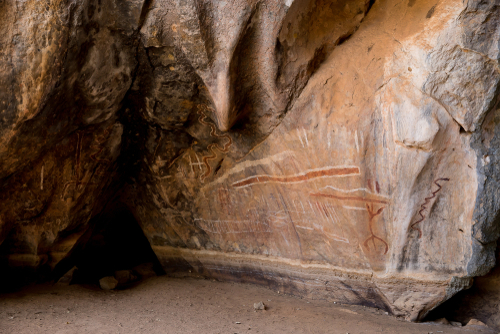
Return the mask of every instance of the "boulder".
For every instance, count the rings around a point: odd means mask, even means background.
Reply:
[[[77,267],[74,267],[71,269],[60,278],[57,282],[57,284],[66,285],[72,284],[71,283],[75,275],[75,272],[79,270],[78,269]]]
[[[120,271],[116,271],[114,276],[117,281],[118,281],[118,285],[123,286],[130,284],[137,280],[137,278],[134,274],[132,270],[118,270]]]
[[[133,268],[133,273],[140,277],[142,279],[149,278],[157,275],[154,269],[154,264],[152,263],[144,263]]]
[[[480,321],[476,319],[470,319],[468,323],[467,322],[466,327],[473,326],[489,327],[487,325]]]
[[[106,290],[112,290],[116,288],[119,282],[115,277],[111,276],[106,276],[108,277],[101,278],[99,281],[99,282],[101,289]]]

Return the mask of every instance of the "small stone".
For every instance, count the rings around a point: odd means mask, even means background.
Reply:
[[[466,326],[479,326],[488,327],[487,325],[480,321],[476,319],[472,318],[467,324]]]
[[[358,313],[354,311],[347,309],[342,308],[338,310],[340,311],[351,314],[355,314],[357,315]]]
[[[131,283],[137,279],[137,278],[133,273],[131,270],[119,270],[121,271],[116,271],[114,276],[118,282],[119,285],[125,285]]]
[[[107,276],[109,277],[105,277],[99,280],[99,282],[101,289],[106,290],[111,290],[115,289],[118,283],[118,281],[112,276]]]
[[[71,269],[65,274],[57,281],[57,284],[65,285],[69,285],[71,282],[76,271],[77,271],[77,267],[74,267]]]
[[[143,263],[133,268],[132,269],[135,275],[138,276],[143,279],[151,277],[156,276],[155,267],[153,263]]]
[[[261,301],[257,303],[254,303],[254,309],[257,310],[265,310],[266,308],[265,304]]]
[[[450,320],[450,324],[453,326],[457,327],[461,327],[463,326],[461,322],[451,321]]]
[[[236,324],[241,324],[241,322],[236,322]]]

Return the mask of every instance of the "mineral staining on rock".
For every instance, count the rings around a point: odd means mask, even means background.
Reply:
[[[63,256],[69,262],[95,226],[93,218],[102,211],[108,197],[118,196],[130,208],[167,272],[194,270],[200,274],[230,280],[255,282],[304,296],[372,305],[416,321],[469,284],[472,277],[487,273],[494,264],[494,244],[500,232],[496,219],[500,204],[497,184],[498,98],[500,89],[498,1],[487,4],[477,1],[385,1],[345,0],[245,1],[179,0],[125,1],[119,4],[88,0],[78,4],[52,3],[51,14],[37,19],[29,2],[18,12],[28,23],[6,23],[0,28],[12,37],[2,40],[7,60],[0,65],[0,84],[8,102],[3,108],[0,175],[4,192],[0,214],[1,253],[14,264],[54,267]],[[60,30],[24,29],[51,20],[64,22],[59,33],[67,40],[50,49],[53,64],[37,82],[24,77],[36,75],[34,59],[14,60],[39,33],[48,38]],[[0,3],[0,17],[14,10],[15,0]],[[27,91],[7,83],[29,82],[39,90]]]

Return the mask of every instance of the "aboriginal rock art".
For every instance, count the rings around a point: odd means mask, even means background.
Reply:
[[[364,246],[368,249],[370,249],[369,244],[370,241],[372,241],[374,250],[376,250],[376,246],[375,241],[377,240],[383,243],[385,247],[384,255],[387,254],[389,248],[387,242],[374,234],[374,228],[373,224],[375,217],[379,216],[382,212],[384,209],[384,207],[379,208],[376,212],[374,209],[374,205],[369,205],[371,204],[366,203],[366,207],[368,212],[369,218],[369,230],[371,235],[363,242]]]
[[[233,213],[233,205],[231,200],[230,193],[229,189],[225,187],[220,187],[218,190],[218,200],[222,210],[226,211],[227,214],[230,215]]]
[[[355,196],[347,196],[330,194],[318,193],[311,193],[310,195],[313,197],[323,197],[341,200],[352,201],[357,201],[373,203],[385,204],[389,203],[385,200],[376,199],[372,198],[367,198]]]
[[[75,165],[74,180],[65,183],[61,197],[62,201],[63,200],[72,186],[75,191],[80,190],[81,187],[89,185],[97,185],[97,183],[88,181],[82,181],[85,177],[84,172],[82,169],[82,144],[85,136],[85,132],[77,132],[77,145],[75,151]],[[105,148],[104,144],[112,132],[113,124],[110,124],[101,135],[96,135],[93,140],[90,146],[91,151],[90,156],[91,160],[95,162],[98,167],[103,166],[103,164],[110,164],[111,160],[102,157],[102,153]],[[102,170],[99,174],[103,174]]]
[[[0,244],[5,256],[24,252],[28,245],[39,257],[89,241],[78,233],[92,227],[114,207],[105,203],[115,199],[128,207],[167,271],[184,262],[195,263],[199,274],[209,276],[215,259],[228,270],[223,279],[258,281],[303,295],[379,307],[412,320],[422,320],[429,311],[468,285],[472,278],[486,274],[495,264],[495,245],[500,235],[499,151],[500,143],[499,0],[381,1],[359,0],[197,0],[51,1],[50,10],[31,1],[0,1],[0,181],[4,206],[0,206]],[[263,256],[270,256],[269,268],[263,269]],[[44,267],[33,267],[33,273],[47,273]],[[9,263],[0,256],[0,271]],[[187,257],[182,261],[169,261],[174,256]],[[269,274],[264,281],[259,276],[264,270]]]
[[[75,191],[79,189],[80,187],[88,185],[95,185],[95,183],[88,181],[83,181],[81,162],[82,142],[84,137],[84,133],[79,132],[77,135],[77,145],[75,151],[76,156],[75,159],[75,172],[74,180],[65,183],[61,196],[61,199],[64,200],[67,192],[70,187],[73,186]]]
[[[203,125],[208,125],[210,128],[210,136],[218,139],[220,138],[227,139],[226,143],[222,146],[217,143],[208,144],[207,149],[211,154],[200,157],[193,146],[200,144],[195,140],[190,147],[181,149],[179,153],[171,160],[162,160],[158,153],[159,148],[162,144],[164,136],[161,132],[158,137],[156,147],[153,154],[152,162],[147,162],[147,166],[156,178],[160,180],[172,178],[172,175],[161,175],[158,165],[162,166],[166,166],[165,170],[169,170],[175,163],[177,172],[185,178],[189,176],[193,176],[197,179],[197,174],[200,173],[200,178],[201,183],[212,174],[213,169],[209,161],[214,160],[218,157],[217,151],[224,153],[228,153],[233,141],[229,134],[219,135],[214,124],[204,121],[208,117],[205,113],[203,107],[198,106],[199,122]],[[184,159],[187,164],[180,162]],[[205,173],[203,171],[205,167]]]
[[[340,189],[328,184],[322,191],[314,192],[307,191],[308,187],[291,191],[286,191],[288,185],[305,182],[317,182],[324,178],[335,177],[356,177],[360,175],[360,168],[356,166],[341,166],[333,167],[329,166],[289,175],[276,176],[270,175],[256,175],[241,179],[231,184],[233,189],[244,191],[253,189],[257,192],[262,192],[270,201],[263,200],[260,204],[268,215],[279,215],[283,221],[304,233],[318,233],[328,240],[332,240],[349,243],[343,227],[347,223],[343,211],[348,210],[364,211],[368,213],[368,228],[370,235],[367,241],[382,243],[384,247],[383,252],[387,255],[388,245],[384,239],[375,234],[375,218],[381,214],[385,206],[389,204],[389,197],[381,194],[379,181],[369,182],[369,188]],[[283,195],[279,194],[280,201],[273,201],[274,197],[264,186],[274,184],[279,187],[283,187]],[[224,207],[228,197],[227,188],[224,188],[223,195],[219,192],[219,203]],[[355,206],[355,202],[362,202],[365,206]],[[275,203],[276,208],[270,208],[268,203]],[[308,194],[312,200],[303,200]],[[328,200],[334,200],[336,204],[329,203]],[[375,211],[375,206],[383,207]],[[367,246],[366,250],[371,250],[371,246]],[[253,194],[245,197],[254,198]],[[278,227],[273,224],[271,228]]]
[[[311,170],[306,172],[287,176],[278,176],[266,175],[252,176],[236,182],[231,185],[234,187],[239,188],[261,183],[296,183],[305,182],[314,179],[326,177],[341,177],[345,176],[360,175],[359,167],[327,167],[319,169]]]
[[[425,215],[425,211],[427,208],[427,206],[432,199],[434,199],[441,190],[442,189],[442,185],[437,182],[443,181],[447,182],[451,179],[447,178],[438,178],[440,179],[436,179],[433,183],[439,188],[432,192],[431,191],[431,196],[425,198],[423,204],[421,204],[420,209],[417,214],[420,215],[420,218],[412,224],[410,226],[412,230],[418,231],[418,238],[420,239],[422,236],[422,231],[417,225],[424,221],[426,217]]]
[[[268,233],[272,232],[267,222],[260,222],[252,219],[246,220],[208,220],[200,218],[193,219],[198,223],[203,230],[210,233],[219,234],[227,234],[250,233]]]
[[[308,213],[304,211],[300,212],[300,207],[298,212],[298,216],[303,219],[296,221],[299,223],[304,223],[308,221],[307,217],[313,216],[319,221],[316,223],[308,224],[309,226],[296,225],[297,228],[312,231],[318,231],[328,239],[342,242],[349,243],[349,239],[345,235],[344,230],[342,226],[343,222],[334,206],[328,203],[317,201],[307,201],[306,205],[311,209]],[[332,233],[331,230],[337,230],[337,227],[340,231],[340,233]],[[298,202],[302,205],[302,202]]]
[[[205,166],[205,165],[200,159],[197,152],[191,149],[187,155],[188,159],[189,166],[191,167],[191,171],[196,177],[197,171],[195,170],[199,169],[199,172],[202,173],[203,171],[203,166]],[[194,155],[196,159],[196,161],[192,158],[191,153],[191,152],[195,154]]]
[[[215,124],[204,121],[209,117],[205,114],[203,106],[198,106],[199,121],[201,124],[209,126],[211,128],[210,135],[211,136],[218,139],[222,138],[227,140],[223,147],[217,143],[213,143],[208,145],[207,150],[212,153],[203,157],[202,159],[206,167],[206,173],[199,178],[202,182],[208,177],[212,174],[212,168],[209,162],[217,158],[217,154],[216,149],[223,153],[228,153],[231,146],[233,142],[229,134],[219,135],[216,128]]]
[[[264,211],[270,215],[274,214],[282,217],[282,221],[291,224],[303,234],[318,233],[328,240],[332,240],[349,243],[343,227],[346,223],[344,214],[340,211],[347,210],[368,211],[369,219],[368,228],[371,240],[383,243],[385,247],[384,254],[386,254],[388,246],[386,241],[374,233],[375,218],[383,211],[372,213],[375,205],[386,207],[389,202],[388,197],[380,194],[380,183],[376,182],[369,182],[369,189],[365,188],[345,189],[337,188],[330,185],[323,188],[323,191],[315,192],[308,192],[308,186],[303,190],[285,191],[285,196],[279,195],[280,201],[273,201],[274,196],[261,186],[274,184],[280,187],[306,182],[315,182],[332,177],[357,177],[361,174],[358,166],[338,166],[334,167],[328,166],[294,174],[277,176],[271,175],[254,175],[239,180],[230,184],[233,188],[239,190],[254,189],[258,192],[262,192],[270,201],[263,200],[261,205],[264,205]],[[353,204],[357,202],[363,202],[367,207],[349,206],[349,203]],[[327,202],[332,199],[343,204],[339,205]],[[308,195],[316,200],[304,200],[303,196]],[[270,208],[268,204],[276,202],[276,208]]]
[[[329,185],[324,189],[332,191],[328,193],[324,192],[310,193],[311,197],[332,199],[340,202],[347,203],[341,207],[346,210],[363,211],[367,211],[368,215],[368,228],[370,235],[363,243],[367,250],[371,249],[369,242],[372,242],[374,251],[377,249],[375,241],[382,243],[384,247],[384,256],[388,251],[388,242],[375,234],[375,218],[380,215],[381,215],[384,209],[389,202],[386,196],[380,194],[380,185],[377,180],[372,184],[371,180],[368,180],[368,188],[348,189],[350,190],[339,189]],[[350,202],[363,202],[365,207],[347,205]],[[348,193],[357,193],[357,195],[351,195]],[[378,210],[375,206],[379,206]]]

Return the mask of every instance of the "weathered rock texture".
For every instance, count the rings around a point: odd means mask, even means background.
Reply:
[[[495,246],[500,234],[499,152],[500,142],[500,1],[458,0],[229,0],[53,0],[48,2],[5,0],[0,3],[0,186],[0,251],[9,266],[59,272],[71,269],[86,241],[103,227],[109,199],[127,204],[167,273],[193,272],[229,280],[257,282],[287,292],[305,296],[380,307],[411,320],[420,320],[433,308],[471,284],[471,278],[485,274],[495,265]]]
[[[475,278],[473,286],[469,289],[459,293],[433,311],[430,316],[435,318],[440,317],[445,317],[448,319],[455,319],[463,324],[467,324],[473,319],[479,320],[490,327],[500,331],[500,267],[498,263],[500,259],[500,246],[497,249],[497,265],[492,271],[485,276]]]

